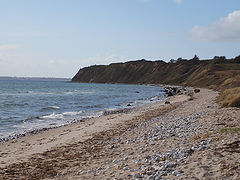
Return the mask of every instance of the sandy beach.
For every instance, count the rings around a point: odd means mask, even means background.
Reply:
[[[215,101],[218,93],[208,89],[201,89],[200,93],[195,93],[193,100],[189,100],[189,96],[186,94],[173,96],[168,98],[169,104],[162,102],[156,103],[133,109],[129,112],[106,115],[100,117],[45,131],[35,134],[0,143],[0,179],[240,179],[240,124],[240,110],[236,108],[220,108]]]

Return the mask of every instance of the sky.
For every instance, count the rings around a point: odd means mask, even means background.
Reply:
[[[80,68],[87,66],[98,64],[107,64],[132,60],[144,59],[151,60],[163,60],[167,62],[171,59],[176,59],[180,57],[190,59],[196,54],[202,59],[211,58],[215,56],[224,56],[231,58],[240,55],[240,0],[37,0],[0,0],[0,76],[35,77],[63,77],[70,78],[74,76]]]

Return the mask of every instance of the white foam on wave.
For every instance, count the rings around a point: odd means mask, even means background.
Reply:
[[[78,115],[83,113],[83,111],[77,111],[75,112],[66,112],[62,113],[64,117],[65,116],[73,116]]]
[[[83,111],[76,111],[74,112],[69,112],[57,113],[53,113],[49,115],[46,115],[39,118],[41,119],[61,119],[65,117],[63,116],[74,116],[79,115],[83,113]]]
[[[39,118],[46,119],[52,119],[63,118],[63,114],[59,114],[53,113],[52,114],[43,116]]]
[[[65,94],[73,94],[73,92],[69,91],[65,92],[63,93]]]
[[[96,92],[94,91],[82,91],[77,93],[81,94],[94,94]]]
[[[118,108],[105,108],[104,111],[114,111],[118,110]]]
[[[60,107],[56,106],[50,106],[47,108],[56,109],[60,109]]]

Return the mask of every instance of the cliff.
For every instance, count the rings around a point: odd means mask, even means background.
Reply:
[[[208,87],[213,88],[218,90],[223,89],[240,86],[240,58],[239,56],[233,59],[217,58],[209,60],[198,60],[200,59],[182,60],[182,59],[175,62],[171,62],[167,63],[163,61],[149,61],[143,60],[131,61],[123,63],[115,63],[108,65],[96,65],[80,69],[79,71],[72,79],[73,82],[101,83],[120,83],[143,84],[170,84],[183,85],[203,87]]]
[[[97,65],[83,68],[72,78],[72,82],[99,83],[119,83],[142,84],[164,84],[179,85],[201,87],[211,88],[220,91],[220,95],[218,98],[219,103],[226,107],[234,106],[235,107],[240,107],[240,56],[230,59],[225,59],[225,57],[215,57],[209,60],[199,60],[196,55],[193,59],[189,60],[178,59],[178,60],[167,63],[163,61],[149,61],[143,60],[131,61],[123,63],[115,63],[108,65]]]

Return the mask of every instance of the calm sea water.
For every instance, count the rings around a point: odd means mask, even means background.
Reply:
[[[12,137],[17,134],[22,134],[39,129],[59,126],[67,124],[87,118],[101,116],[104,112],[109,111],[143,105],[149,103],[151,103],[164,98],[163,92],[161,88],[152,86],[136,85],[104,84],[72,83],[66,80],[30,79],[4,78],[0,78],[0,139]],[[127,106],[127,104],[131,104],[133,106]]]

